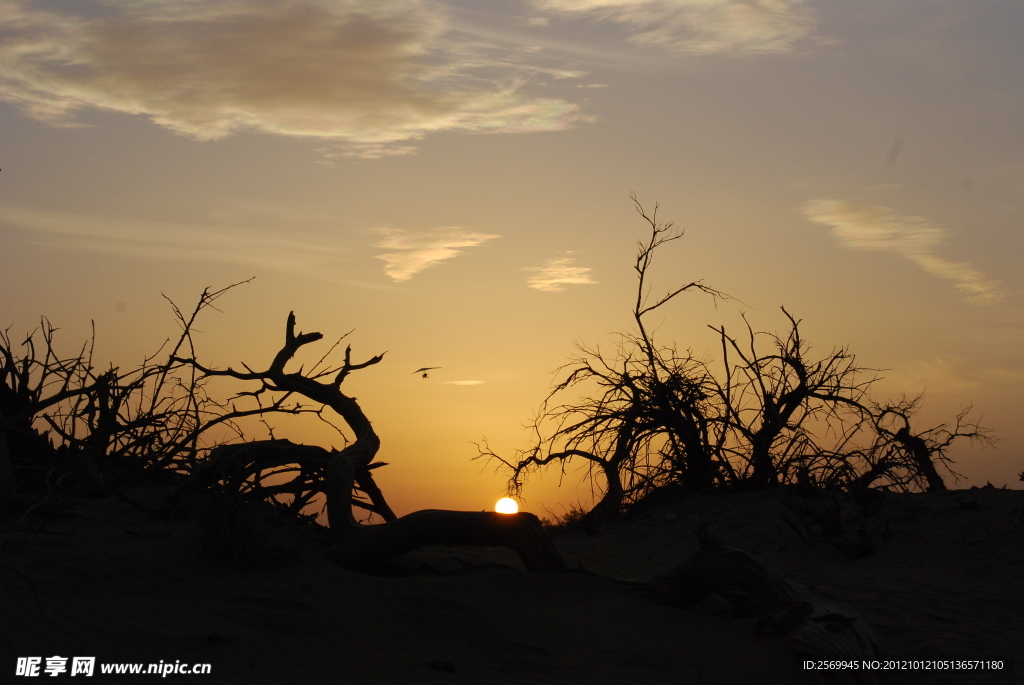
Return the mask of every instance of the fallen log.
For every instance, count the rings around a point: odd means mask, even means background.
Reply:
[[[438,510],[421,510],[380,525],[360,525],[344,532],[332,547],[332,558],[351,570],[366,569],[383,560],[432,545],[463,545],[492,547],[499,546],[508,548],[517,553],[530,572],[557,572],[565,570],[565,564],[535,515],[529,513],[505,514],[485,512]]]
[[[441,510],[421,510],[379,525],[362,525],[353,516],[350,497],[357,467],[367,458],[351,446],[333,456],[326,475],[327,510],[333,539],[332,557],[346,567],[356,570],[366,568],[386,559],[431,545],[448,544],[507,547],[518,554],[529,571],[557,572],[566,570],[565,563],[536,516],[526,512],[511,514]]]

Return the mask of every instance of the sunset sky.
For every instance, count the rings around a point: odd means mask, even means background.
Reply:
[[[18,339],[46,315],[59,329],[58,344],[72,353],[96,325],[97,359],[130,369],[178,331],[163,294],[186,308],[204,289],[256,277],[227,295],[200,320],[199,358],[212,366],[266,365],[280,346],[290,309],[302,331],[321,331],[329,342],[348,332],[358,362],[386,350],[385,361],[346,380],[383,439],[378,480],[398,513],[424,508],[489,509],[504,492],[504,478],[472,458],[482,436],[502,455],[529,445],[528,422],[577,342],[607,345],[630,321],[635,243],[646,235],[628,194],[687,232],[658,254],[653,271],[655,292],[698,278],[737,299],[721,305],[687,293],[655,319],[658,338],[717,360],[711,324],[739,332],[742,312],[760,330],[782,330],[781,304],[803,321],[804,334],[821,354],[847,344],[863,366],[882,370],[876,398],[926,393],[919,429],[950,420],[967,403],[995,433],[995,448],[958,447],[952,454],[969,485],[1019,486],[1024,463],[1024,274],[1024,5],[1018,0],[518,0],[438,2],[410,0],[0,0],[0,325]],[[527,485],[525,507],[540,514],[589,497],[578,473],[552,473]],[[341,443],[321,425],[277,421],[276,436],[326,446]],[[423,380],[413,369],[440,366]]]

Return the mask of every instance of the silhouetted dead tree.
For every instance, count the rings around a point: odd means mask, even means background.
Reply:
[[[43,353],[37,353],[36,332],[29,334],[21,346],[26,350],[18,356],[7,331],[0,335],[0,451],[7,453],[0,458],[3,475],[1,510],[31,507],[58,500],[60,492],[69,488],[104,486],[107,479],[101,472],[102,459],[98,458],[117,431],[118,390],[116,369],[98,374],[91,363],[92,344],[84,346],[76,357],[62,358],[56,354],[54,344],[55,329],[44,317],[41,329]],[[61,430],[69,423],[81,424],[68,430]]]
[[[494,452],[485,441],[478,446],[478,457],[491,461],[509,473],[509,493],[519,495],[529,475],[556,462],[564,473],[569,463],[583,461],[593,492],[601,491],[601,499],[587,515],[589,521],[614,519],[625,507],[667,486],[695,492],[718,486],[755,489],[791,484],[858,490],[877,482],[898,489],[944,489],[935,462],[950,466],[945,450],[960,437],[988,441],[987,432],[962,412],[953,428],[939,427],[915,434],[909,425],[917,401],[880,406],[868,398],[876,377],[860,366],[845,347],[814,359],[800,331],[800,321],[783,308],[790,325],[786,336],[757,332],[747,323],[748,340],[741,344],[721,327],[710,327],[720,335],[724,374],[716,377],[706,361],[655,342],[644,318],[686,291],[699,291],[718,299],[729,297],[694,280],[651,303],[647,281],[656,249],[683,236],[669,224],[657,224],[657,206],[649,217],[632,195],[638,213],[650,227],[650,239],[639,243],[634,269],[639,279],[632,314],[635,330],[621,333],[613,353],[577,345],[580,353],[557,371],[569,371],[547,396],[532,424],[533,446],[507,459]],[[567,391],[595,388],[575,402],[555,404]],[[761,352],[758,342],[768,337],[771,351]]]
[[[935,464],[939,463],[956,477],[945,451],[960,438],[991,444],[990,432],[970,417],[970,407],[958,414],[952,429],[943,424],[924,431],[914,431],[910,422],[919,408],[920,397],[891,404],[877,404],[868,397],[871,387],[878,379],[873,370],[857,366],[854,356],[845,348],[836,349],[820,359],[809,359],[809,348],[799,332],[800,321],[783,309],[791,328],[785,339],[774,334],[754,333],[748,323],[748,342],[744,349],[721,328],[711,327],[721,335],[725,376],[720,388],[728,438],[722,445],[730,460],[739,462],[737,485],[758,489],[788,482],[857,491],[875,485],[902,491],[947,489]],[[768,336],[774,349],[772,354],[761,354],[757,348],[757,336]],[[730,363],[730,350],[740,358],[737,364]]]
[[[260,475],[291,463],[307,474],[323,474],[305,479],[298,489],[308,499],[310,491],[324,491],[335,557],[348,568],[368,567],[386,558],[433,544],[505,545],[518,553],[529,570],[562,570],[563,562],[534,515],[527,513],[506,515],[493,512],[421,511],[397,518],[374,481],[372,470],[385,464],[373,461],[381,442],[356,399],[342,393],[341,386],[350,373],[378,364],[384,357],[382,353],[358,364],[351,361],[351,346],[346,347],[342,367],[320,371],[287,373],[285,368],[301,347],[324,337],[319,333],[295,333],[295,313],[288,314],[284,344],[266,371],[210,369],[192,358],[176,358],[177,362],[188,364],[199,370],[204,378],[222,376],[261,383],[261,388],[248,394],[257,397],[270,393],[298,394],[335,411],[354,434],[354,440],[340,450],[329,451],[280,441],[263,441],[214,450],[207,463],[197,469],[184,488],[219,486],[223,489],[266,497],[277,493],[259,485]],[[352,509],[353,503],[380,515],[386,522],[379,525],[362,525],[355,520]],[[363,492],[369,500],[368,504],[353,498],[353,492]]]
[[[617,517],[624,504],[632,503],[656,489],[674,483],[693,490],[706,489],[719,471],[714,459],[716,430],[713,388],[703,363],[669,348],[657,349],[658,376],[648,373],[648,359],[636,356],[635,341],[625,336],[614,359],[597,349],[579,348],[584,354],[570,362],[571,372],[549,395],[532,427],[537,440],[532,448],[518,453],[515,462],[508,461],[492,451],[485,441],[478,446],[479,456],[498,462],[510,471],[510,492],[518,495],[529,473],[557,461],[563,468],[575,458],[585,461],[591,481],[603,481],[602,496],[589,515],[591,519],[609,520]],[[577,403],[549,406],[557,395],[586,382],[598,385],[598,393]]]
[[[576,359],[567,378],[552,391],[533,426],[537,439],[533,448],[517,454],[515,463],[505,460],[490,449],[486,442],[478,446],[481,455],[497,461],[511,471],[510,492],[518,495],[529,472],[555,462],[561,462],[562,467],[575,458],[585,460],[592,481],[600,474],[604,486],[602,498],[591,513],[595,518],[614,518],[624,501],[632,501],[639,491],[654,487],[657,478],[645,456],[658,431],[642,415],[646,406],[644,390],[638,384],[639,373],[630,369],[636,360],[624,352],[618,368],[609,367],[600,351],[579,347],[584,354]],[[579,403],[548,407],[554,395],[585,381],[595,382],[601,390],[598,397],[585,399]],[[545,428],[551,431],[549,435],[543,435]]]
[[[374,480],[371,471],[385,464],[372,461],[381,443],[355,399],[339,390],[349,373],[380,363],[383,354],[355,364],[347,347],[341,368],[318,371],[327,354],[308,372],[287,373],[285,367],[303,345],[322,339],[319,333],[296,333],[294,314],[289,314],[284,345],[265,372],[210,369],[197,361],[191,333],[198,314],[233,286],[216,291],[205,290],[189,317],[170,302],[183,331],[162,365],[147,357],[140,368],[125,374],[114,368],[98,373],[93,365],[91,342],[76,357],[58,358],[53,343],[54,328],[43,320],[44,355],[37,357],[33,335],[27,336],[25,355],[16,355],[6,332],[0,335],[0,508],[29,508],[59,501],[61,493],[81,482],[107,489],[141,507],[116,488],[119,476],[127,472],[187,476],[165,501],[164,513],[185,493],[199,489],[217,490],[239,501],[268,500],[295,517],[318,495],[324,492],[338,559],[350,567],[362,567],[399,553],[438,543],[507,546],[518,552],[530,570],[562,570],[562,561],[534,515],[526,513],[511,515],[481,512],[421,511],[397,519]],[[211,450],[200,439],[215,426],[226,426],[243,438],[237,419],[274,413],[314,413],[323,418],[325,408],[339,414],[356,438],[339,451],[275,440],[223,445]],[[216,402],[206,394],[206,382],[220,376],[261,383],[259,389],[239,393],[226,403]],[[358,525],[351,507],[361,507],[386,519],[381,526]],[[316,408],[289,401],[296,396],[316,402]],[[254,401],[255,407],[238,409],[235,400]],[[292,475],[286,483],[268,483],[270,477]]]
[[[875,431],[875,443],[871,446],[869,467],[850,484],[854,488],[867,488],[879,482],[886,488],[904,492],[913,490],[942,491],[948,489],[936,466],[937,462],[957,478],[963,477],[951,469],[951,461],[946,453],[953,443],[964,438],[987,446],[993,443],[990,431],[970,416],[971,406],[966,407],[957,414],[952,427],[942,424],[926,430],[914,432],[910,423],[919,407],[921,396],[910,399],[904,398],[895,404],[873,405],[872,420]]]
[[[206,367],[193,358],[173,358],[176,362],[192,366],[206,377],[224,376],[240,380],[261,382],[259,390],[243,393],[258,400],[278,392],[283,397],[298,394],[330,408],[342,417],[355,435],[355,441],[336,453],[280,441],[263,441],[223,447],[211,454],[211,458],[197,470],[193,480],[204,486],[218,481],[235,493],[246,489],[269,497],[272,493],[258,483],[268,474],[289,464],[298,464],[300,472],[312,474],[311,478],[300,479],[316,481],[318,471],[325,479],[332,454],[357,464],[356,479],[362,490],[371,499],[369,509],[389,521],[396,518],[373,479],[371,470],[384,464],[371,464],[381,442],[355,400],[340,393],[340,385],[351,372],[377,364],[384,358],[381,354],[360,363],[351,363],[351,346],[346,347],[344,362],[340,369],[327,369],[306,377],[302,372],[285,373],[285,366],[302,346],[323,339],[320,333],[295,334],[295,318],[292,312],[287,321],[285,343],[265,372],[254,372],[246,366],[247,372],[239,372],[232,369],[218,370]],[[309,491],[292,493],[302,500],[310,495]],[[317,379],[334,375],[331,382],[325,383]]]
[[[711,487],[721,464],[716,464],[718,442],[714,429],[718,419],[712,399],[713,380],[704,363],[695,359],[689,352],[681,358],[674,347],[658,347],[645,324],[644,317],[669,302],[681,293],[693,290],[710,295],[715,300],[732,298],[719,291],[704,285],[702,280],[693,281],[664,295],[653,304],[649,304],[649,291],[646,281],[655,252],[660,246],[683,237],[684,230],[673,230],[672,222],[659,225],[657,221],[657,202],[651,215],[647,215],[635,196],[630,194],[636,210],[651,228],[651,236],[647,243],[640,243],[634,269],[638,277],[636,297],[632,315],[638,333],[632,338],[647,362],[642,377],[648,387],[648,412],[653,423],[660,426],[669,443],[662,455],[669,461],[671,474],[688,490],[705,490]]]
[[[213,400],[194,368],[175,359],[184,350],[194,355],[192,333],[197,316],[236,284],[214,291],[205,289],[193,311],[188,316],[170,302],[182,331],[162,364],[154,361],[161,351],[144,359],[140,367],[125,373],[114,367],[99,372],[93,362],[94,335],[74,356],[62,357],[56,353],[54,337],[57,330],[44,318],[40,329],[27,336],[18,355],[7,332],[0,334],[0,493],[6,494],[0,506],[31,506],[58,500],[60,491],[78,487],[114,489],[126,477],[189,472],[207,446],[202,440],[206,432],[220,425],[242,435],[236,419],[271,412],[301,413],[314,410],[285,405],[286,397],[273,404],[241,410]],[[37,350],[37,333],[41,339],[42,351]]]
[[[851,440],[870,420],[870,412],[865,405],[867,392],[875,377],[867,377],[846,348],[835,349],[822,359],[809,360],[809,347],[800,334],[800,322],[782,307],[791,327],[785,338],[774,334],[755,333],[747,322],[748,340],[744,346],[727,334],[724,327],[712,327],[721,337],[725,374],[719,388],[728,438],[722,445],[731,460],[740,462],[735,484],[757,489],[768,487],[797,478],[824,484],[837,484],[829,456],[843,455]],[[757,350],[757,336],[769,337],[773,353],[763,354]],[[833,444],[830,449],[822,444],[822,437],[830,437]],[[730,363],[730,351],[740,359],[738,363]]]
[[[221,493],[238,501],[249,503],[265,501],[273,505],[286,515],[295,518],[307,517],[304,510],[323,494],[327,466],[333,452],[318,446],[297,444],[285,439],[272,439],[221,445],[210,451],[208,458],[200,462],[192,472],[190,477],[168,499],[164,506],[173,506],[185,492],[207,489]],[[393,516],[389,509],[376,506],[362,495],[353,498],[352,504],[384,518]],[[370,470],[386,465],[382,461],[368,465]]]
[[[51,480],[56,467],[53,446],[46,435],[38,431],[36,420],[38,416],[69,401],[76,401],[95,390],[102,381],[86,371],[85,348],[75,357],[64,359],[57,357],[53,344],[55,329],[43,318],[41,332],[44,351],[41,359],[37,353],[35,334],[29,334],[22,344],[26,353],[17,356],[8,331],[0,333],[0,436],[0,450],[6,453],[6,463],[0,463],[3,474],[2,490],[12,497],[19,491],[41,488],[43,483]]]
[[[634,502],[655,489],[674,482],[689,490],[706,490],[722,477],[718,449],[721,436],[714,381],[704,363],[671,347],[657,346],[644,319],[686,291],[702,292],[716,299],[728,297],[698,280],[685,284],[651,302],[647,280],[656,249],[683,236],[683,231],[657,221],[657,205],[649,216],[633,195],[636,211],[651,228],[647,242],[640,242],[633,268],[637,275],[637,290],[632,315],[636,331],[622,333],[614,354],[578,345],[581,354],[561,368],[570,372],[550,393],[534,422],[535,445],[509,461],[496,454],[485,443],[478,447],[480,457],[492,460],[511,471],[509,490],[518,493],[528,473],[557,461],[563,469],[574,459],[585,460],[592,483],[599,473],[604,481],[602,498],[590,514],[591,518],[610,519],[618,516],[624,503]],[[596,395],[575,403],[552,405],[555,399],[571,389],[593,382],[599,389]]]

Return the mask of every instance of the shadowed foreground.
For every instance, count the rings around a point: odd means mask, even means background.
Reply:
[[[8,520],[2,532],[0,681],[12,677],[16,656],[96,656],[99,662],[209,662],[214,669],[208,683],[813,683],[794,666],[796,658],[786,637],[755,636],[755,618],[732,618],[727,603],[707,601],[687,611],[658,604],[640,586],[677,566],[698,549],[693,531],[703,519],[725,543],[750,550],[786,576],[855,609],[875,629],[885,658],[1000,658],[1008,663],[1003,673],[910,673],[880,679],[884,683],[1019,683],[1024,607],[1024,522],[1019,515],[1024,493],[984,489],[883,498],[863,526],[875,552],[855,559],[839,539],[822,536],[810,517],[795,517],[792,491],[669,498],[631,520],[606,526],[596,534],[568,533],[555,539],[570,566],[584,571],[565,573],[527,573],[518,557],[503,548],[434,548],[403,555],[373,575],[352,573],[325,559],[315,533],[286,523],[270,527],[256,515],[217,534],[217,514],[203,513],[201,501],[186,503],[171,521],[157,521],[115,498],[80,500],[41,526],[41,519],[14,529]],[[110,682],[156,682],[158,678],[115,676]],[[132,495],[155,500],[163,493],[140,489]],[[806,498],[795,500],[807,510],[816,504]],[[247,558],[245,566],[217,555]],[[190,678],[172,674],[164,682]]]

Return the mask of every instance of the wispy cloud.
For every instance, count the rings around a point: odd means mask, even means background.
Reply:
[[[190,261],[209,261],[244,265],[272,271],[341,282],[342,265],[353,257],[342,244],[339,236],[321,233],[305,235],[295,230],[276,232],[241,228],[230,224],[165,222],[76,215],[6,206],[0,212],[0,224],[29,232],[32,242],[56,248],[136,257]]]
[[[395,228],[379,228],[374,230],[387,236],[375,246],[399,251],[382,254],[376,257],[386,262],[384,273],[396,281],[405,281],[424,269],[463,253],[462,248],[474,247],[501,236],[493,234],[486,234],[455,226],[449,226],[414,232]]]
[[[598,21],[607,20],[621,24],[631,33],[630,40],[636,43],[656,46],[678,53],[705,54],[721,53],[728,54],[782,53],[792,50],[796,42],[810,33],[814,26],[806,0],[533,0],[534,7],[546,15],[569,17],[587,17]]]
[[[205,141],[245,130],[331,140],[351,146],[342,154],[369,157],[408,153],[416,148],[407,144],[435,131],[522,132],[565,129],[584,118],[574,104],[559,99],[531,97],[521,90],[532,71],[528,65],[497,59],[451,40],[442,5],[424,0],[380,0],[372,3],[347,0],[203,0],[111,0],[99,3],[41,3],[30,0],[0,0],[0,99],[17,104],[31,116],[56,123],[72,123],[75,112],[89,108],[143,115],[174,132]]]
[[[889,208],[860,205],[842,200],[820,199],[805,203],[801,212],[811,221],[829,227],[839,243],[847,248],[895,252],[902,255],[930,274],[949,280],[955,289],[971,301],[981,303],[997,301],[1002,295],[998,282],[967,264],[948,260],[933,253],[945,240],[947,231],[922,217],[902,215]]]
[[[882,384],[905,392],[908,387],[927,391],[930,396],[946,393],[968,396],[995,382],[999,384],[1008,380],[993,376],[991,368],[979,368],[978,364],[962,356],[950,355],[946,356],[930,356],[908,360],[898,368],[887,372]],[[1022,378],[1011,379],[1019,384]]]
[[[587,274],[592,268],[573,266],[575,259],[570,251],[563,257],[548,259],[543,267],[525,267],[524,270],[536,273],[527,279],[528,286],[540,291],[557,292],[564,290],[564,285],[593,284],[597,283]]]
[[[450,384],[462,386],[470,386],[484,384],[486,381],[472,380],[462,380],[458,381],[449,381],[445,384]]]

